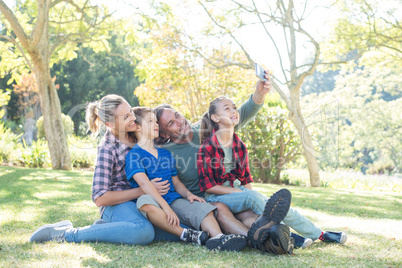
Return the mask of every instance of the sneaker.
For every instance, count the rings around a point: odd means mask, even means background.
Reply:
[[[187,229],[187,231],[184,236],[186,244],[187,243],[188,243],[200,245],[205,245],[207,240],[209,239],[209,235],[208,232],[204,231],[199,231],[191,229]]]
[[[53,240],[54,241],[60,242],[64,241],[65,237],[64,235],[66,230],[73,228],[73,226],[71,222],[67,220],[66,221],[62,221],[57,223],[44,225],[36,230],[32,235],[29,240],[29,242],[44,242]]]
[[[257,244],[257,248],[264,252],[270,253],[278,255],[283,254],[292,254],[294,246],[294,238],[290,238],[290,231],[289,227],[283,224],[274,224],[271,228],[262,230],[263,236],[267,236],[267,239],[261,244]]]
[[[106,221],[102,219],[98,219],[94,221],[92,225],[102,224],[106,223]]]
[[[301,248],[303,249],[309,247],[311,244],[312,246],[313,240],[310,238],[304,238],[304,237],[299,235],[295,233],[291,233],[291,237],[295,240],[294,245],[294,249]]]
[[[334,232],[326,231],[322,233],[319,239],[324,242],[332,242],[336,243],[343,244],[347,241],[347,234],[343,232]]]
[[[242,235],[229,234],[227,235],[222,235],[219,237],[215,237],[211,238],[206,242],[206,246],[209,250],[228,251],[239,251],[246,247],[248,242],[246,236]]]
[[[270,228],[275,224],[279,224],[286,216],[290,207],[291,199],[291,194],[289,190],[285,189],[281,189],[272,195],[267,202],[264,210],[262,214],[256,220],[252,225],[248,232],[247,236],[250,242],[253,247],[257,248],[257,244],[261,244],[265,241],[267,233],[262,237],[261,230]]]

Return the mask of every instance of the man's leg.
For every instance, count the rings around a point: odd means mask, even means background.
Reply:
[[[247,210],[236,214],[234,214],[235,218],[241,222],[247,227],[250,228],[252,224],[253,224],[258,217],[259,215],[254,212],[251,210]]]
[[[217,202],[211,203],[213,205],[217,208],[217,213],[216,218],[223,232],[226,233],[236,234],[247,235],[249,228],[243,224],[243,223],[236,219],[232,213],[229,209],[227,205]]]
[[[301,235],[307,238],[311,238],[313,241],[318,239],[320,236],[322,232],[320,228],[319,228],[315,225],[310,220],[303,216],[296,210],[292,208],[290,208],[287,215],[286,216],[283,221],[284,223],[290,227],[295,230]]]

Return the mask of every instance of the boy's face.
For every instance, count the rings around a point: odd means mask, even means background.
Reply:
[[[158,137],[159,137],[159,126],[156,119],[156,115],[152,112],[146,112],[143,116],[141,123],[142,124],[137,126],[140,127],[136,130],[141,133],[142,138],[146,138],[149,140],[153,140]]]
[[[235,104],[229,99],[221,99],[217,104],[217,106],[216,113],[211,116],[212,120],[213,120],[221,126],[224,127],[233,127],[239,123],[239,113]]]

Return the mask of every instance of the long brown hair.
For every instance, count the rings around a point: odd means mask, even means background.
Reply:
[[[207,137],[209,137],[213,130],[218,130],[219,128],[218,124],[211,119],[211,116],[216,113],[218,105],[219,102],[226,99],[230,99],[228,97],[224,96],[220,96],[212,101],[209,106],[208,112],[204,113],[204,114],[201,119],[200,134],[200,144],[202,144]]]

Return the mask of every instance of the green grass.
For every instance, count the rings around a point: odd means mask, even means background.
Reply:
[[[272,256],[253,249],[246,249],[239,253],[227,252],[211,252],[202,247],[166,242],[155,242],[147,246],[135,246],[100,243],[83,243],[79,244],[50,242],[42,244],[28,243],[29,237],[36,228],[44,224],[69,219],[77,226],[90,225],[98,216],[98,209],[90,200],[92,172],[69,172],[40,169],[17,168],[0,166],[0,267],[79,267],[83,266],[130,267],[256,267],[322,267],[327,266],[350,267],[402,267],[402,197],[400,193],[372,191],[344,190],[325,188],[312,188],[289,186],[293,196],[291,205],[324,229],[346,231],[350,237],[344,246],[319,242],[315,243],[307,250],[296,250],[293,256]],[[267,195],[283,187],[278,185],[259,184],[254,187]]]

